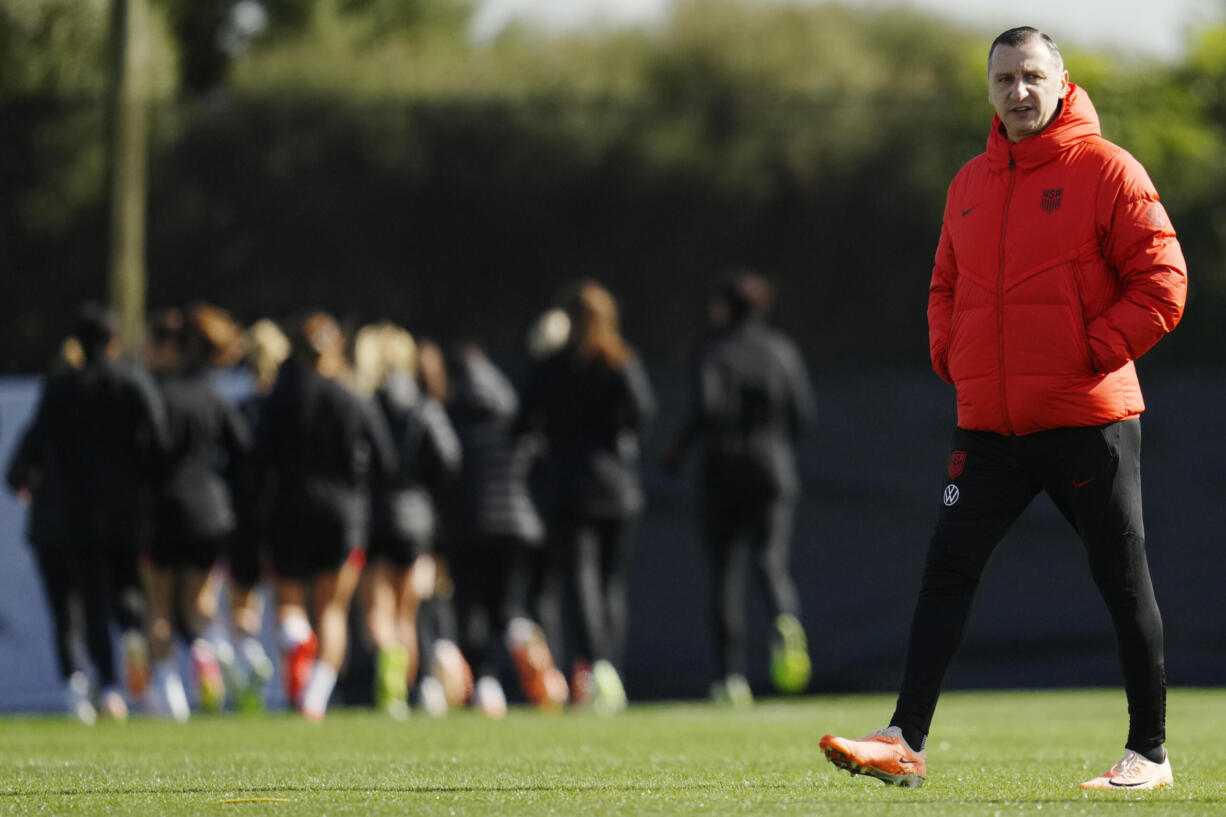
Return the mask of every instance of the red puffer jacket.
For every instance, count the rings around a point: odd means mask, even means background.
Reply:
[[[1179,244],[1155,190],[1142,166],[1130,154],[1102,138],[1096,111],[1085,92],[1072,84],[1059,114],[1044,132],[1014,144],[1005,137],[998,118],[994,119],[986,151],[963,167],[949,188],[929,296],[930,355],[935,372],[957,388],[958,427],[1019,435],[1053,428],[1099,425],[1139,415],[1145,408],[1133,362],[1179,322],[1186,295],[1186,267]]]

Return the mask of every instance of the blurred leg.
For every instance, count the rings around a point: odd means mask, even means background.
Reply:
[[[174,630],[174,595],[175,577],[169,568],[150,565],[146,570],[146,592],[148,603],[149,634],[151,655],[154,661],[164,661],[171,655]]]
[[[387,647],[397,641],[397,600],[394,579],[394,568],[384,560],[377,560],[370,563],[362,582],[363,607],[365,611],[365,623],[373,645],[377,648]]]
[[[95,545],[86,545],[80,551],[76,571],[81,592],[85,622],[86,647],[97,673],[98,687],[105,687],[115,683],[116,676],[110,626],[114,611],[111,574],[111,568],[105,557],[105,549]]]
[[[752,526],[751,538],[756,575],[762,588],[771,621],[782,613],[799,617],[800,609],[798,592],[791,576],[790,559],[795,502],[791,498],[763,501],[751,511]]]
[[[320,647],[319,659],[338,671],[343,661],[347,647],[348,619],[349,606],[361,574],[361,568],[348,560],[338,572],[322,574],[316,578],[314,585],[314,603]]]
[[[51,612],[57,662],[57,668],[62,678],[69,679],[78,668],[72,644],[73,632],[71,604],[75,583],[70,559],[66,554],[39,548],[37,553],[39,572],[49,608]]]
[[[592,525],[584,523],[578,523],[573,526],[570,546],[571,566],[571,581],[579,611],[579,626],[576,631],[576,656],[591,662],[609,658],[605,613],[605,605],[600,553],[601,545],[600,539]]]
[[[236,631],[242,636],[259,638],[262,632],[263,614],[263,600],[256,586],[241,583],[237,580],[232,580],[229,590],[232,622]]]
[[[629,520],[603,520],[597,528],[601,544],[601,564],[608,659],[621,671],[624,665],[629,623],[628,596],[628,578],[632,559],[635,525]]]
[[[313,584],[313,600],[317,623],[319,647],[318,659],[313,666],[307,686],[302,696],[302,713],[312,720],[323,719],[347,649],[349,607],[362,572],[361,562],[351,558],[346,560],[339,570],[318,575]]]
[[[182,614],[190,638],[199,638],[216,619],[218,609],[222,578],[219,571],[196,568],[188,568],[184,571],[181,598]]]
[[[709,562],[711,619],[714,632],[714,656],[717,680],[725,679],[729,674],[746,675],[747,655],[746,572],[749,560],[749,551],[745,538],[736,531],[736,518],[732,504],[719,497],[705,497],[704,501],[703,528],[705,550]]]

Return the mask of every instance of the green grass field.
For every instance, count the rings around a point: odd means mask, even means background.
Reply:
[[[1125,718],[1122,692],[1093,690],[946,694],[929,747],[929,782],[919,790],[896,788],[834,770],[820,755],[816,742],[827,731],[857,736],[885,723],[893,702],[886,696],[845,696],[762,702],[749,711],[730,711],[705,703],[641,704],[613,720],[578,711],[554,717],[515,707],[504,722],[491,722],[469,711],[436,721],[417,714],[408,723],[394,723],[366,710],[336,710],[319,726],[289,715],[201,717],[184,726],[142,718],[87,728],[57,717],[0,718],[0,814],[165,815],[615,815],[1001,815],[1038,813],[1064,815],[1220,815],[1226,812],[1226,788],[1219,774],[1226,766],[1226,690],[1174,690],[1170,696],[1169,744],[1177,785],[1153,793],[1081,792],[1076,783],[1102,772],[1121,756]]]

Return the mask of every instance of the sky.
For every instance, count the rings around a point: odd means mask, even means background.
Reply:
[[[1008,3],[995,0],[842,0],[844,5],[866,7],[907,6],[995,33],[1016,25],[1031,25],[1050,34],[1059,43],[1091,48],[1121,48],[1137,50],[1139,56],[1175,60],[1183,53],[1189,34],[1206,25],[1226,18],[1226,0],[1028,0]],[[672,0],[479,0],[472,33],[479,40],[489,39],[511,20],[521,20],[559,31],[573,30],[597,24],[649,26],[665,21]]]

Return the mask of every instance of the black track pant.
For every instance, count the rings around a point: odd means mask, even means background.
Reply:
[[[91,544],[72,549],[64,548],[39,553],[40,569],[54,621],[58,663],[64,678],[79,668],[72,651],[73,629],[70,613],[72,598],[77,597],[81,602],[86,647],[96,672],[99,686],[104,688],[117,682],[111,631],[112,621],[123,631],[143,629],[145,604],[139,569],[139,557],[131,547]]]
[[[1142,513],[1140,470],[1141,423],[1134,419],[1097,427],[1059,429],[1016,437],[957,429],[953,437],[951,461],[940,516],[931,542],[909,640],[904,678],[892,724],[927,735],[943,678],[965,631],[971,601],[987,559],[1003,535],[1039,491],[1045,491],[1077,531],[1084,544],[1094,582],[1107,605],[1114,627],[1122,666],[1130,720],[1126,746],[1143,754],[1165,743],[1165,682],[1162,624],[1148,569]]]
[[[703,500],[704,539],[712,570],[712,593],[717,679],[732,673],[747,675],[747,585],[750,572],[761,588],[770,620],[783,613],[800,615],[798,593],[790,574],[789,565],[795,503],[793,498],[746,499],[743,495],[732,495],[708,491]]]
[[[52,620],[58,669],[62,678],[67,679],[79,668],[74,649],[74,631],[72,610],[74,597],[81,596],[77,591],[78,582],[74,566],[75,559],[63,549],[42,548],[37,551],[38,566]]]
[[[455,605],[460,620],[461,648],[477,675],[493,675],[496,671],[496,658],[500,641],[511,618],[524,614],[528,571],[528,546],[519,538],[504,536],[486,536],[465,541],[457,547],[451,566],[455,588]]]
[[[558,536],[567,584],[567,590],[579,615],[579,624],[575,632],[575,658],[589,661],[608,660],[621,671],[625,653],[628,625],[627,585],[632,553],[632,544],[635,525],[632,520],[616,518],[568,518],[560,522]]]

